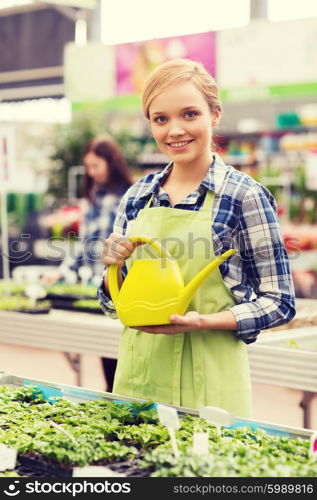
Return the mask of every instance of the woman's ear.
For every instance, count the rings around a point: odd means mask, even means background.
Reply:
[[[212,119],[212,126],[218,126],[221,116],[221,110],[216,108],[213,112]]]

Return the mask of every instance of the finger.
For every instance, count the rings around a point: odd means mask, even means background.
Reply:
[[[136,246],[136,245],[126,238],[121,238],[117,240],[116,240],[118,244],[119,245],[123,247],[131,253],[133,252]]]
[[[195,325],[199,324],[200,318],[200,314],[194,311],[190,311],[185,314],[185,316],[173,314],[170,318],[171,323],[175,324],[184,325]]]
[[[200,314],[198,312],[194,311],[190,311],[186,313],[185,316],[190,322],[199,323],[200,319]]]
[[[133,244],[126,239],[121,237],[119,239],[116,234],[115,236],[109,237],[105,242],[103,252],[103,256],[106,264],[107,258],[115,259],[115,261],[121,261],[125,260],[130,256],[134,249]],[[109,263],[114,263],[113,261],[109,261]]]
[[[124,264],[124,260],[122,259],[118,260],[118,259],[114,257],[107,256],[102,259],[101,259],[104,264],[108,266],[111,265],[116,264],[114,265],[122,266]]]
[[[134,246],[132,242],[131,242],[126,238],[112,233],[109,237],[105,242],[105,246],[109,252],[111,252],[115,253],[119,251],[123,252],[127,251],[131,253],[134,249]]]
[[[133,252],[134,248],[129,248],[123,244],[119,243],[117,243],[112,247],[111,251],[112,255],[116,256],[117,257],[126,259],[126,258],[130,257],[131,253]]]
[[[125,237],[121,235],[115,233],[111,233],[105,241],[111,246],[111,245],[116,243],[120,243],[124,244],[125,242],[130,243],[128,239]]]
[[[171,323],[176,324],[183,325],[188,323],[188,319],[184,316],[173,314],[175,315],[171,315],[170,318]]]

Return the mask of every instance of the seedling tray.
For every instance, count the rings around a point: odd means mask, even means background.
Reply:
[[[43,471],[39,469],[29,467],[21,464],[22,465],[17,465],[13,472],[15,472],[22,476],[30,477],[45,478],[47,477],[47,474]]]
[[[118,462],[106,465],[111,469],[111,470],[129,477],[148,477],[149,475],[149,469],[144,469],[139,468],[138,460],[134,460],[132,461]]]
[[[71,467],[64,466],[61,464],[56,463],[51,463],[43,457],[38,456],[30,457],[19,455],[18,459],[21,465],[27,469],[33,474],[33,471],[43,475],[42,477],[71,477],[73,468]]]
[[[76,300],[90,300],[86,298],[85,299],[81,298],[82,299],[73,299],[69,300],[68,298],[65,300],[62,298],[51,297],[49,300],[51,301],[52,307],[54,309],[68,310],[78,312],[85,312],[97,314],[103,314],[101,308],[97,309],[86,307],[82,307],[74,306],[73,303]]]
[[[10,311],[15,312],[30,314],[47,314],[50,312],[51,308],[46,308],[40,309],[41,308],[37,309],[15,309]]]
[[[72,302],[76,300],[93,300],[97,298],[98,297],[93,297],[88,295],[78,294],[68,294],[62,295],[58,294],[48,293],[45,298],[45,300],[57,300],[65,302]]]
[[[239,419],[225,430],[224,440],[220,443],[216,431],[213,430],[213,452],[209,458],[203,462],[189,460],[192,452],[191,444],[183,442],[196,427],[195,417],[198,411],[186,408],[176,407],[182,419],[184,413],[193,415],[191,419],[186,418],[180,430],[183,449],[179,462],[175,463],[175,457],[172,451],[168,452],[164,445],[167,438],[166,430],[155,428],[153,439],[153,425],[138,428],[138,424],[157,422],[152,413],[137,413],[152,408],[156,404],[116,395],[56,384],[49,384],[45,381],[23,379],[3,372],[0,376],[0,385],[16,388],[22,385],[27,387],[22,391],[18,391],[13,400],[31,402],[35,415],[31,415],[20,406],[15,420],[2,419],[2,425],[13,430],[13,436],[19,443],[22,437],[16,427],[16,422],[21,422],[22,434],[26,421],[25,436],[25,446],[19,448],[19,467],[25,468],[25,473],[32,477],[73,477],[75,467],[80,468],[80,464],[88,464],[92,466],[104,466],[125,477],[147,477],[153,475],[178,475],[180,471],[198,473],[215,475],[232,470],[232,443],[228,443],[228,436],[241,438],[247,454],[244,461],[236,463],[234,469],[238,475],[249,475],[249,463],[254,457],[256,464],[255,470],[265,470],[270,475],[272,466],[268,459],[267,452],[273,447],[282,452],[282,459],[273,460],[273,476],[287,460],[292,465],[292,454],[307,457],[307,467],[300,459],[294,464],[294,471],[301,476],[316,475],[315,461],[308,456],[309,442],[303,445],[300,439],[309,439],[313,431],[278,426],[262,422]],[[264,446],[263,455],[257,456],[250,444],[255,442]],[[83,428],[75,429],[78,424],[78,409],[83,411],[87,407],[87,414],[83,415]],[[39,432],[33,451],[31,445],[32,437],[32,421]],[[56,427],[75,442],[69,448],[70,442],[48,427]],[[102,401],[121,402],[123,407],[109,406]],[[63,423],[74,425],[74,431],[62,428]],[[90,404],[74,405],[66,400],[77,403],[85,400]],[[123,406],[128,405],[133,401],[138,401],[129,410]],[[261,429],[265,430],[268,435],[278,435],[278,439],[268,437]],[[98,441],[105,441],[98,445],[94,435],[97,431]],[[233,433],[232,427],[244,427]],[[163,448],[154,448],[158,443],[163,443]],[[241,445],[238,440],[238,454],[240,456]],[[221,462],[229,451],[229,455],[222,465]],[[132,428],[120,429],[132,423]],[[293,468],[286,466],[286,474]],[[63,398],[58,401],[54,401],[54,397]],[[8,392],[4,389],[4,399]],[[45,443],[44,450],[42,444],[43,438]],[[300,438],[292,442],[293,437]],[[167,471],[165,464],[170,464]],[[89,477],[89,469],[85,474]],[[105,409],[105,414],[99,413]],[[2,405],[7,403],[5,398]],[[39,420],[36,413],[41,416]]]
[[[102,315],[104,314],[102,310],[91,308],[86,307],[79,308],[81,307],[72,307],[74,308],[70,308],[70,310],[80,312],[90,313],[95,314]]]
[[[74,401],[101,400],[129,402],[146,402],[137,398],[128,397],[116,394],[99,391],[95,391],[79,387],[53,383],[45,380],[41,380],[28,377],[22,377],[6,372],[0,372],[0,385],[6,385],[18,387],[23,386],[26,380],[34,384],[56,389],[62,392],[64,398],[70,401]],[[237,417],[237,420],[233,427],[249,426],[254,430],[258,429],[263,429],[270,435],[276,435],[295,438],[309,439],[313,433],[311,429],[298,428],[250,419],[246,419]],[[184,407],[174,406],[180,416],[187,414],[198,416],[198,410]]]
[[[31,457],[20,455],[18,458],[20,465],[18,472],[22,473],[20,468],[24,468],[27,475],[32,475],[32,477],[36,474],[37,477],[72,477],[74,468],[78,465],[68,465],[51,462],[46,459],[46,458],[38,456]],[[105,466],[113,471],[129,477],[147,477],[149,474],[149,470],[140,468],[137,459],[132,461],[114,462],[101,461],[90,465],[99,466]]]

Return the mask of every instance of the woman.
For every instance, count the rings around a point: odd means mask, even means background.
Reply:
[[[169,325],[140,326],[138,330],[125,328],[122,334],[114,386],[115,393],[177,405],[196,408],[202,405],[218,406],[243,417],[249,417],[251,410],[250,381],[246,345],[254,341],[261,330],[290,321],[295,313],[293,288],[287,255],[283,243],[276,214],[276,204],[268,190],[247,175],[225,164],[213,150],[212,139],[213,128],[220,122],[221,109],[216,82],[199,62],[179,59],[167,62],[155,69],[146,82],[142,99],[143,112],[150,123],[152,133],[160,150],[172,160],[162,172],[148,175],[131,187],[121,201],[114,226],[114,231],[105,242],[104,261],[106,265],[117,264],[126,272],[124,265],[136,248],[126,237],[133,235],[141,235],[164,240],[170,253],[177,256],[186,283],[212,259],[230,248],[236,248],[238,252],[211,274],[194,296],[189,311],[183,316],[172,314]],[[103,283],[98,292],[101,305],[107,315],[115,318],[115,309],[109,295],[106,271]]]
[[[86,201],[83,210],[80,228],[80,239],[82,244],[80,249],[72,259],[69,255],[62,263],[57,270],[46,273],[41,280],[44,285],[51,285],[64,277],[68,270],[78,271],[79,267],[85,265],[91,268],[93,275],[100,275],[101,271],[100,267],[101,241],[111,233],[121,197],[131,184],[130,172],[123,155],[115,141],[110,136],[102,135],[88,142],[84,149],[83,156],[83,162],[85,167],[84,186],[84,194]],[[108,390],[112,390],[113,381],[116,364],[116,360],[106,358],[102,358],[102,363]]]

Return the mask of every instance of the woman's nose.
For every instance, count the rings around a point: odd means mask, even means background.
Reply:
[[[173,137],[182,135],[186,132],[185,131],[182,125],[177,121],[172,121],[174,122],[170,122],[169,135]]]

